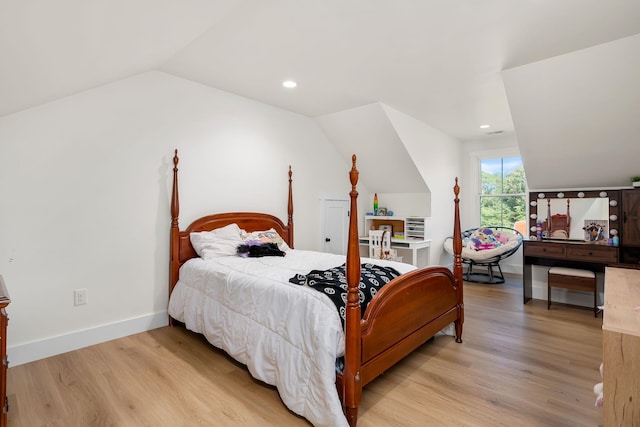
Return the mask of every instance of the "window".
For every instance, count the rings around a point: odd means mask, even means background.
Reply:
[[[502,158],[484,159],[480,161],[481,180],[480,178],[480,226],[503,226],[518,229],[522,232],[526,229],[526,180],[521,158],[516,156],[508,158]]]

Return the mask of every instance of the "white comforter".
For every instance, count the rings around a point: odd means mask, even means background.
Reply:
[[[187,328],[204,335],[211,344],[224,350],[238,361],[246,365],[255,378],[277,387],[281,397],[288,408],[307,419],[316,426],[347,426],[335,386],[335,360],[344,353],[344,334],[335,305],[323,294],[310,288],[289,283],[288,279],[297,274],[306,274],[313,269],[326,269],[338,266],[345,262],[345,256],[290,249],[285,257],[244,258],[232,256],[205,260],[198,258],[190,260],[180,269],[180,278],[172,293],[169,304],[169,315],[185,324]],[[402,273],[415,269],[412,265],[386,261],[375,260],[376,264],[392,266]],[[363,262],[374,260],[363,258]]]

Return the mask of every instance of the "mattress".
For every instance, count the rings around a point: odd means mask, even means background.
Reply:
[[[294,412],[304,417],[316,426],[347,426],[335,385],[335,361],[345,352],[344,334],[336,307],[327,296],[308,287],[289,283],[289,279],[297,274],[306,274],[312,270],[322,270],[342,265],[345,261],[345,256],[300,250],[289,250],[285,257],[245,258],[230,256],[204,260],[197,257],[186,262],[180,269],[180,278],[170,297],[169,315],[184,324],[188,329],[204,335],[211,344],[222,349],[235,359],[244,364],[255,378],[276,387],[285,405]],[[408,264],[363,258],[361,262],[373,262],[379,265],[390,266],[403,273],[416,268]]]

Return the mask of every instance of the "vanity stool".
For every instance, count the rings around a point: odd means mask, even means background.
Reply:
[[[581,291],[588,291],[593,293],[594,297],[594,302],[593,306],[594,314],[596,318],[598,314],[597,299],[597,285],[596,276],[593,271],[561,267],[551,267],[548,272],[548,309],[550,309],[551,301],[551,287],[557,287]]]

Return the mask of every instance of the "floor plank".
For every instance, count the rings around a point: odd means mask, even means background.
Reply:
[[[362,427],[403,426],[595,426],[602,424],[602,411],[594,406],[593,385],[600,381],[598,369],[602,353],[602,318],[595,319],[591,310],[555,304],[548,310],[544,301],[534,300],[523,306],[521,280],[515,275],[502,285],[465,284],[465,320],[462,344],[458,344],[450,337],[439,337],[426,344],[364,389],[358,425]],[[310,426],[308,422],[287,410],[274,388],[252,379],[245,368],[205,342],[202,337],[180,328],[165,327],[12,368],[8,372],[9,425],[13,427],[65,426]]]

